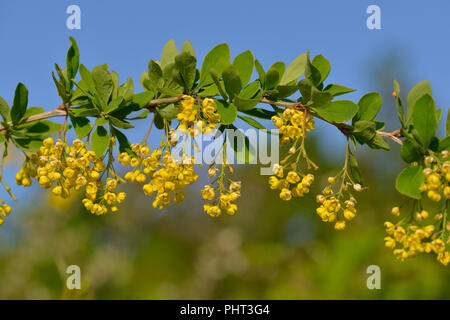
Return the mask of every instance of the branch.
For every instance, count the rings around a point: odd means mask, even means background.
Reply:
[[[331,122],[318,115],[317,113],[307,109],[302,103],[290,103],[279,101],[271,101],[266,98],[262,98],[260,102],[263,103],[280,106],[282,107],[294,109],[299,109],[307,110],[312,116],[324,121],[338,128],[344,135],[348,135],[353,129],[353,126],[343,123],[337,123]],[[384,137],[388,138],[401,145],[402,145],[402,141],[399,138],[403,137],[400,132],[400,129],[398,129],[392,132],[377,131],[378,134]]]
[[[403,137],[404,136],[400,133],[400,129],[398,129],[392,132],[377,131],[378,134],[385,137],[389,138],[400,145],[404,144],[403,143],[399,138]]]
[[[352,131],[353,127],[350,125],[343,123],[334,123],[327,120],[317,114],[317,113],[307,109],[301,102],[295,103],[291,103],[280,101],[271,101],[264,97],[259,102],[267,104],[280,106],[285,108],[306,110],[314,117],[324,121],[338,128],[344,135],[348,135]],[[68,112],[64,103],[63,103],[53,110],[30,116],[21,120],[19,124],[60,116],[68,116]],[[161,105],[173,103],[180,101],[183,97],[172,97],[156,99],[149,101],[144,107],[151,112],[155,112],[155,108]],[[377,133],[384,137],[388,138],[401,145],[402,141],[398,138],[402,137],[400,130],[396,130],[392,132],[377,131]],[[5,134],[6,131],[4,127],[0,127],[0,133]],[[12,125],[11,120],[7,125]]]
[[[50,111],[45,112],[21,119],[21,120],[18,124],[22,124],[54,117],[61,116],[67,116],[68,112],[66,107],[64,103],[63,103],[56,108]],[[155,111],[155,107],[161,105],[168,104],[180,101],[183,97],[169,97],[167,98],[155,99],[148,102],[144,108],[148,109],[149,111],[153,112]],[[0,133],[5,134],[5,127],[0,127]],[[10,126],[14,124],[10,120],[7,124]]]

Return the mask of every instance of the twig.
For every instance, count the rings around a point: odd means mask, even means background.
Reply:
[[[348,135],[353,130],[353,126],[343,123],[336,123],[326,120],[315,112],[310,110],[301,103],[290,103],[282,101],[271,101],[264,97],[259,101],[262,103],[280,106],[285,108],[306,110],[314,117],[333,125],[339,129],[344,135]],[[34,115],[23,119],[18,123],[20,124],[60,116],[68,116],[68,110],[63,103],[56,108],[50,111]],[[151,100],[143,107],[154,113],[156,107],[161,105],[173,103],[180,101],[182,99],[181,95],[176,97],[170,97]],[[401,145],[403,143],[400,139],[402,136],[399,129],[392,132],[377,131],[377,133],[384,137],[388,138]],[[0,133],[5,134],[5,128],[0,126]],[[8,125],[12,125],[12,122],[8,122]]]

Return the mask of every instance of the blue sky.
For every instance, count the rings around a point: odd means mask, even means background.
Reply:
[[[401,83],[403,94],[414,84],[427,78],[431,82],[438,107],[442,108],[444,116],[450,104],[450,92],[448,88],[450,69],[450,44],[448,37],[450,26],[448,15],[450,4],[449,0],[419,1],[402,0],[376,1],[355,0],[289,1],[234,1],[139,1],[135,0],[121,1],[26,1],[0,1],[0,95],[11,104],[16,83],[23,82],[30,91],[29,103],[50,110],[60,103],[51,76],[54,62],[65,65],[65,55],[69,44],[68,37],[72,36],[77,40],[81,54],[81,62],[89,68],[108,62],[111,70],[117,70],[122,81],[130,75],[135,81],[135,88],[140,92],[139,77],[146,68],[149,59],[159,59],[163,45],[172,37],[178,45],[188,38],[193,44],[199,60],[215,45],[224,42],[229,43],[233,56],[249,48],[267,69],[275,60],[289,62],[309,48],[313,55],[321,53],[330,60],[333,69],[328,81],[358,89],[358,93],[350,94],[349,98],[356,100],[364,93],[372,91],[383,91],[385,100],[390,100],[385,88],[390,88],[395,77],[407,77],[407,83]],[[81,7],[81,30],[68,30],[66,26],[66,8],[73,3]],[[381,30],[369,30],[366,26],[366,9],[371,3],[381,7]],[[375,79],[376,69],[383,70],[383,62],[390,54],[396,57],[387,74],[386,82],[381,83]],[[333,129],[322,128],[324,133],[321,139],[339,139]]]

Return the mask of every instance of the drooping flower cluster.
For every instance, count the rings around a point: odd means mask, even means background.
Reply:
[[[219,217],[223,211],[229,215],[234,215],[238,208],[234,202],[241,197],[241,181],[233,181],[226,177],[224,170],[222,170],[219,177],[212,184],[205,185],[201,192],[203,200],[208,201],[213,201],[204,204],[204,211],[212,217]],[[215,177],[217,174],[217,168],[211,168],[207,171],[210,177]],[[232,167],[225,163],[222,168],[226,167],[230,175],[233,171]]]
[[[209,132],[215,129],[220,120],[220,114],[217,113],[216,105],[213,99],[205,98],[201,104],[201,108],[195,105],[195,97],[185,95],[182,99],[180,112],[177,114],[177,118],[180,123],[178,130],[183,133],[185,132],[189,133],[191,137],[194,137],[201,133]],[[203,118],[199,117],[203,114]]]
[[[307,137],[306,136],[307,131],[311,131],[315,128],[315,123],[313,118],[311,114],[298,110],[288,108],[283,111],[282,116],[273,116],[272,120],[275,126],[279,129],[280,135],[280,143],[284,144],[293,142],[298,140],[303,137]]]
[[[410,214],[396,224],[389,221],[385,222],[386,231],[388,235],[384,238],[386,247],[392,249],[395,256],[402,261],[415,256],[420,253],[435,253],[438,261],[444,265],[450,264],[450,222],[448,222],[448,217],[450,213],[449,201],[450,197],[450,161],[444,159],[448,157],[448,150],[442,153],[442,159],[431,156],[427,156],[424,160],[425,169],[423,171],[425,178],[425,183],[421,186],[420,191],[425,194],[428,199],[434,202],[443,202],[437,213],[433,214],[422,208],[422,201],[415,200],[414,205],[409,212]],[[394,207],[391,212],[395,216],[400,216],[401,211],[399,207]]]
[[[126,153],[122,153],[119,157],[119,162],[125,166],[131,165],[133,170],[126,173],[125,177],[126,181],[142,183],[150,181],[142,186],[143,190],[146,195],[150,197],[156,194],[152,206],[161,210],[169,205],[171,202],[178,203],[183,201],[185,196],[182,191],[186,186],[194,183],[198,179],[198,175],[194,170],[194,159],[186,156],[176,159],[168,150],[164,153],[160,150],[150,150],[145,144],[133,144],[132,149],[136,156],[131,156]]]
[[[310,173],[303,175],[293,170],[292,170],[285,174],[285,168],[276,163],[273,168],[274,175],[269,177],[270,188],[274,190],[281,190],[279,195],[282,200],[287,201],[291,200],[294,197],[301,197],[310,192],[310,188],[314,180],[314,176]]]
[[[324,188],[321,194],[317,195],[316,200],[320,205],[316,210],[316,212],[322,220],[323,222],[334,223],[334,228],[337,230],[343,230],[346,226],[346,222],[351,220],[357,215],[356,204],[356,199],[351,194],[349,190],[350,182],[346,181],[344,176],[339,189],[336,193],[333,190],[333,186],[336,182],[336,177],[329,177],[328,180],[329,185]],[[353,184],[353,189],[360,192],[363,188],[358,184]],[[347,198],[344,201],[345,193],[347,194]]]
[[[399,259],[403,261],[407,259],[415,256],[419,253],[429,253],[434,252],[437,256],[437,260],[444,265],[448,265],[450,262],[450,253],[447,247],[448,240],[442,238],[443,233],[436,229],[435,225],[431,224],[428,224],[422,227],[413,224],[399,223],[396,225],[387,221],[385,224],[386,231],[388,235],[384,238],[385,246],[393,250],[394,255]],[[428,217],[428,212],[422,210],[421,215]],[[435,215],[436,221],[442,219],[442,215]],[[450,229],[450,228],[447,224],[446,228]]]
[[[116,203],[122,203],[126,195],[122,192],[118,194],[112,192],[119,182],[114,178],[108,178],[106,187],[103,186],[102,180],[102,176],[109,174],[108,168],[102,159],[96,157],[95,153],[91,151],[85,143],[78,139],[74,140],[72,145],[70,146],[60,139],[55,142],[52,138],[46,138],[37,152],[31,155],[24,165],[16,175],[16,184],[24,186],[30,186],[33,178],[44,188],[52,188],[52,193],[63,198],[69,197],[72,192],[85,188],[85,197],[82,201],[86,209],[92,213],[98,215],[106,214],[110,207],[113,212],[117,211]]]
[[[308,169],[312,166],[316,168],[318,167],[308,158],[304,143],[307,132],[313,130],[315,125],[312,115],[304,110],[291,109],[286,108],[280,116],[273,116],[272,120],[274,124],[279,130],[280,135],[279,140],[281,144],[292,144],[287,154],[280,163],[273,166],[274,175],[269,177],[269,184],[271,189],[280,191],[279,197],[283,200],[288,201],[295,197],[301,197],[308,193],[314,180],[314,175],[310,173],[306,174],[301,173],[299,168],[300,161],[304,160]]]

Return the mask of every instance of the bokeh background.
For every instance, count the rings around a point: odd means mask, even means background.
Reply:
[[[383,245],[383,222],[390,217],[390,208],[404,199],[394,189],[395,174],[403,167],[397,145],[389,152],[360,148],[357,154],[368,188],[359,198],[359,215],[344,232],[336,232],[315,215],[314,195],[343,164],[345,140],[332,128],[319,123],[308,142],[311,154],[320,167],[312,194],[302,199],[285,203],[267,188],[267,177],[259,175],[259,167],[243,165],[236,167],[235,177],[244,181],[238,214],[212,219],[203,213],[199,190],[207,180],[205,175],[190,189],[184,203],[159,212],[151,208],[151,203],[136,186],[126,186],[129,197],[122,211],[102,217],[92,216],[82,209],[76,196],[68,201],[55,200],[37,186],[27,190],[15,188],[20,201],[13,203],[4,193],[0,194],[14,209],[0,230],[0,299],[337,299],[450,299],[450,270],[438,264],[432,256],[418,257],[408,262],[398,262]],[[172,37],[179,46],[187,38],[193,43],[199,62],[216,43],[228,42],[233,56],[249,48],[267,69],[276,60],[289,62],[309,48],[313,55],[321,53],[331,61],[332,71],[326,83],[337,83],[359,90],[347,96],[356,101],[365,93],[376,90],[382,93],[384,103],[380,119],[387,121],[387,130],[398,126],[390,95],[394,78],[400,82],[403,96],[416,83],[425,79],[430,80],[438,107],[446,114],[450,101],[448,86],[450,44],[446,39],[450,26],[447,16],[450,6],[449,1],[340,1],[194,1],[186,2],[126,1],[0,1],[0,95],[11,104],[15,85],[21,80],[30,90],[30,104],[50,110],[60,103],[51,79],[52,63],[64,64],[69,35],[76,38],[81,52],[81,62],[90,68],[108,61],[111,70],[117,70],[123,82],[128,75],[134,78],[136,91],[140,93],[139,78],[150,58],[159,59],[163,45]],[[80,265],[82,273],[82,290],[67,291],[65,268],[72,264]],[[68,30],[66,8],[72,4],[80,5],[82,18],[81,30]],[[380,5],[382,30],[368,30],[366,8],[372,4]],[[370,264],[381,267],[381,290],[368,290],[366,269]],[[6,167],[6,176],[11,185],[23,158],[13,151]],[[130,131],[131,140],[139,141],[143,134],[144,123]]]

